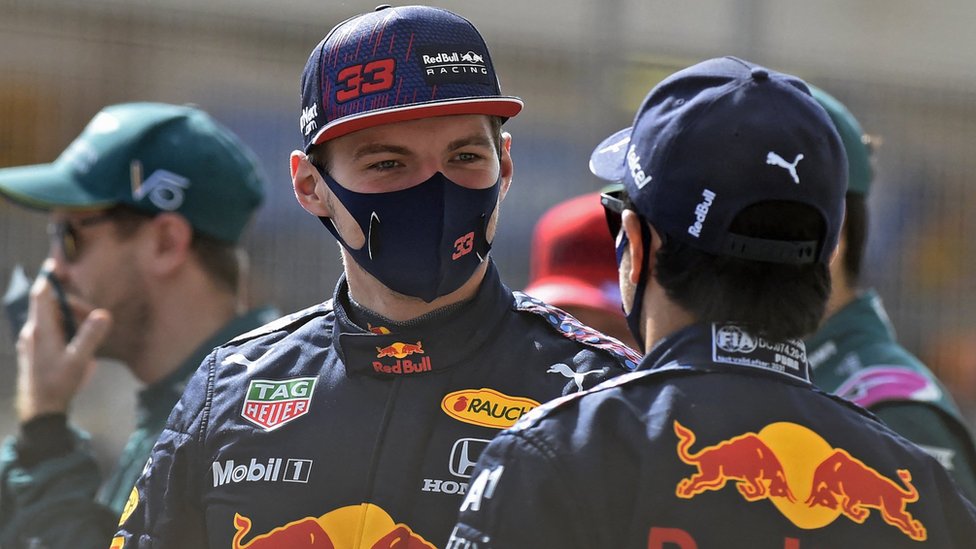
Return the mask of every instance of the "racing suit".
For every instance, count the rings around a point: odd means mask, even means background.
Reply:
[[[893,329],[879,297],[874,291],[866,291],[827,319],[819,331],[807,340],[813,380],[820,388],[848,399],[872,411],[893,429],[920,446],[943,464],[971,500],[976,502],[976,447],[959,410],[948,392],[929,369],[896,342]]]
[[[739,548],[760,549],[972,547],[976,536],[976,508],[965,499],[943,467],[931,457],[860,408],[811,385],[801,340],[774,342],[752,335],[738,326],[697,324],[676,332],[654,347],[635,372],[617,377],[586,393],[570,395],[538,408],[494,439],[481,456],[447,549],[556,548]]]
[[[505,288],[492,264],[473,300],[435,312],[403,326],[363,328],[351,321],[346,281],[341,279],[331,301],[289,316],[240,337],[210,354],[189,384],[152,453],[152,462],[138,484],[112,547],[299,548],[442,548],[456,519],[458,507],[467,490],[470,471],[488,440],[540,403],[635,367],[639,358],[634,351],[584,326],[559,310]]]
[[[66,416],[59,414],[33,420],[24,425],[25,436],[7,438],[0,452],[0,547],[14,549],[23,547],[32,549],[93,548],[103,549],[109,544],[132,486],[141,473],[170,412],[180,396],[186,381],[198,367],[200,362],[214,347],[267,322],[278,314],[273,309],[259,309],[234,319],[197,348],[172,374],[140,391],[137,396],[136,428],[129,438],[115,468],[103,484],[85,432],[68,424]],[[36,446],[24,456],[25,445]]]

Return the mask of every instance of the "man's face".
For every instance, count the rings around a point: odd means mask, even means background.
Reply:
[[[330,175],[345,188],[360,193],[378,193],[402,190],[422,183],[439,171],[456,184],[473,189],[490,188],[502,176],[500,201],[510,181],[511,161],[507,147],[508,136],[504,137],[501,154],[497,151],[488,117],[480,115],[454,115],[388,124],[362,130],[334,139],[328,143],[326,161]],[[342,205],[334,199],[329,203],[334,213],[333,220],[348,243],[353,246],[360,246],[365,236]],[[488,231],[489,241],[494,235],[497,207]]]
[[[138,250],[140,240],[138,227],[133,234],[122,235],[116,226],[117,220],[103,210],[77,211],[53,210],[50,219],[52,239],[49,255],[54,261],[54,273],[61,283],[79,320],[94,308],[108,309],[113,317],[112,330],[103,343],[98,355],[129,361],[142,345],[143,336],[150,327],[150,306]]]

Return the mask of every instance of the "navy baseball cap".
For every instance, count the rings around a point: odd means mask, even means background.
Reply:
[[[870,160],[872,153],[870,145],[871,141],[862,128],[860,124],[847,107],[834,97],[816,86],[808,84],[812,95],[826,111],[830,117],[843,142],[848,160],[848,192],[867,196],[873,177],[873,168]]]
[[[660,232],[705,252],[757,261],[798,264],[830,261],[844,216],[844,196],[847,185],[847,160],[842,143],[829,117],[801,80],[731,56],[707,60],[671,75],[650,91],[637,113],[633,125],[608,137],[591,153],[590,168],[595,175],[611,181],[622,181],[637,212]],[[817,241],[787,241],[763,239],[734,234],[729,229],[734,218],[747,207],[765,201],[788,201],[806,204],[820,213],[826,226],[825,234]]]
[[[0,193],[22,205],[42,210],[106,208],[121,204],[153,214],[169,211],[181,214],[197,231],[223,241],[236,242],[264,195],[265,177],[252,151],[231,132],[201,110],[191,106],[143,102],[108,106],[98,112],[81,133],[53,163],[0,169]]]
[[[352,132],[383,124],[443,115],[474,114],[492,115],[507,119],[516,115],[524,105],[519,98],[501,95],[499,82],[484,39],[469,21],[447,10],[425,6],[381,7],[375,11],[355,16],[335,26],[311,53],[302,75],[302,108],[300,123],[306,153],[314,145]]]

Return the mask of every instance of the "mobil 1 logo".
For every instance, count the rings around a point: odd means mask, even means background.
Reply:
[[[230,484],[246,482],[281,482],[308,483],[313,460],[303,459],[272,457],[266,461],[253,458],[248,462],[237,463],[233,459],[213,462],[212,467],[213,483],[214,487]]]

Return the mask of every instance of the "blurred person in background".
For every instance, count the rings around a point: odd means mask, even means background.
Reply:
[[[553,206],[540,217],[534,229],[531,245],[529,282],[523,292],[564,310],[581,322],[617,339],[633,348],[637,345],[628,329],[621,305],[618,272],[613,250],[613,239],[607,230],[605,213],[600,201],[600,192],[594,192],[571,198]]]
[[[897,342],[894,330],[877,291],[860,285],[869,225],[867,199],[874,178],[872,138],[863,132],[859,122],[841,102],[821,89],[811,85],[812,96],[826,109],[843,141],[848,159],[848,189],[846,195],[846,215],[838,246],[838,256],[831,264],[832,290],[824,323],[806,341],[813,380],[819,387],[848,399],[872,411],[893,429],[917,444],[944,465],[972,501],[976,501],[976,445],[959,409],[946,389],[929,369]]]
[[[330,300],[274,322],[215,350],[190,382],[152,453],[152,462],[137,484],[138,500],[125,512],[114,547],[309,547],[429,548],[443,545],[453,525],[475,461],[489,439],[538,404],[632,367],[637,356],[631,350],[535,299],[510,291],[502,282],[489,253],[502,203],[512,181],[511,137],[501,124],[521,111],[522,100],[502,95],[485,40],[469,21],[449,11],[422,6],[382,7],[338,23],[310,54],[302,78],[301,127],[304,149],[292,152],[290,165],[296,199],[339,241],[344,270]],[[308,284],[324,284],[313,272]]]
[[[157,103],[128,103],[109,106],[100,111],[54,163],[0,169],[0,193],[17,204],[49,212],[50,253],[30,291],[27,317],[17,340],[18,374],[16,404],[20,432],[6,441],[0,453],[0,547],[11,548],[107,548],[133,485],[146,464],[152,446],[192,372],[212,348],[275,317],[275,310],[244,311],[241,233],[264,198],[265,178],[252,152],[234,135],[198,108]],[[137,423],[114,470],[103,481],[88,443],[88,435],[69,421],[71,403],[95,368],[99,356],[123,362],[144,387],[138,395]]]
[[[971,548],[976,537],[976,510],[936,460],[857,406],[812,385],[802,337],[819,326],[830,291],[829,268],[843,220],[847,167],[842,143],[830,120],[800,79],[735,58],[710,59],[671,75],[651,90],[638,110],[632,126],[609,136],[594,149],[589,167],[598,177],[623,183],[620,190],[602,196],[617,243],[621,292],[630,330],[647,353],[636,371],[541,406],[495,437],[481,455],[447,549],[575,549],[812,548],[816,547]]]

